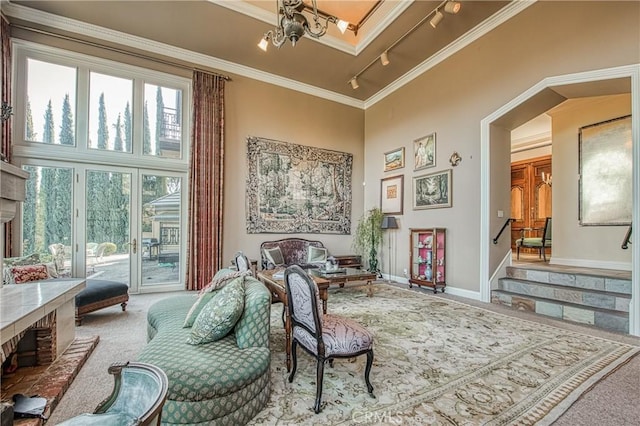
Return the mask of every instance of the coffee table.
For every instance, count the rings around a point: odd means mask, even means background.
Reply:
[[[283,311],[282,316],[285,330],[286,360],[287,371],[290,371],[291,365],[291,323],[288,309],[287,298],[284,280],[272,277],[279,270],[263,270],[257,273],[257,277],[267,288],[271,292],[272,298],[272,303],[277,302],[283,303]],[[328,289],[331,281],[318,277],[312,277],[318,288],[320,298],[322,302],[323,314],[327,312]]]
[[[367,281],[367,294],[370,298],[373,294],[372,282],[377,278],[377,274],[364,270],[352,268],[341,268],[337,271],[326,271],[322,269],[310,269],[309,272],[314,279],[321,278],[329,281],[330,284],[339,284],[342,288],[347,282],[358,281]]]

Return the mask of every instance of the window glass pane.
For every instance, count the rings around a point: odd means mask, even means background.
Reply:
[[[131,145],[132,137],[132,104],[133,84],[132,80],[91,72],[90,77],[89,124],[89,148],[132,153]]]
[[[59,274],[69,274],[71,270],[71,257],[72,235],[71,231],[72,215],[72,169],[55,167],[24,166],[24,170],[31,174],[26,184],[26,195],[23,207],[23,230],[22,234],[23,246],[23,254],[39,253],[41,262],[54,262]]]
[[[181,143],[182,133],[181,113],[182,91],[150,84],[145,84],[144,107],[143,154],[171,158],[181,158]]]
[[[142,207],[142,285],[154,285],[179,281],[180,277],[181,239],[182,235],[180,231],[181,215],[181,178],[161,175],[146,175],[142,175]]]
[[[76,85],[76,68],[49,63],[28,58],[27,63],[27,98],[25,116],[25,140],[50,144],[75,145]]]

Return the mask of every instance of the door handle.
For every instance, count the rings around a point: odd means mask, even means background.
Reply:
[[[132,242],[132,248],[133,254],[136,254],[137,252],[137,240],[135,237]]]

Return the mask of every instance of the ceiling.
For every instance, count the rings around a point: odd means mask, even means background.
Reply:
[[[256,47],[264,33],[274,27],[276,20],[276,1],[180,0],[169,1],[103,0],[79,1],[57,0],[12,0],[3,3],[3,12],[13,25],[33,28],[126,49],[152,41],[156,47],[165,45],[165,49],[151,49],[148,55],[184,65],[231,73],[259,76],[268,79],[299,82],[324,92],[365,102],[429,60],[442,50],[461,40],[468,42],[470,35],[479,36],[484,33],[478,29],[497,25],[510,16],[505,11],[512,7],[518,14],[515,1],[461,1],[462,9],[456,15],[444,13],[444,18],[436,28],[430,27],[428,18],[443,1],[386,0],[380,3],[355,34],[349,30],[343,35],[332,25],[328,34],[318,40],[305,37],[293,48],[288,42],[278,49],[271,45],[266,53]],[[348,21],[363,16],[378,2],[374,1],[319,1],[318,8]],[[388,54],[390,65],[382,66],[378,57],[394,43]],[[357,73],[360,87],[354,91],[348,81]]]

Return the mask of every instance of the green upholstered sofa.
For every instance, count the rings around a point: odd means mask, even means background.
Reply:
[[[234,425],[245,424],[264,408],[270,396],[270,351],[269,346],[271,294],[260,281],[248,276],[245,280],[244,312],[230,334],[220,340],[202,345],[193,345],[186,343],[192,328],[183,328],[187,313],[197,298],[195,294],[173,296],[159,301],[150,307],[147,317],[148,343],[139,356],[137,361],[156,365],[167,374],[169,381],[168,395],[162,413],[162,425]],[[235,272],[224,268],[215,275]]]

